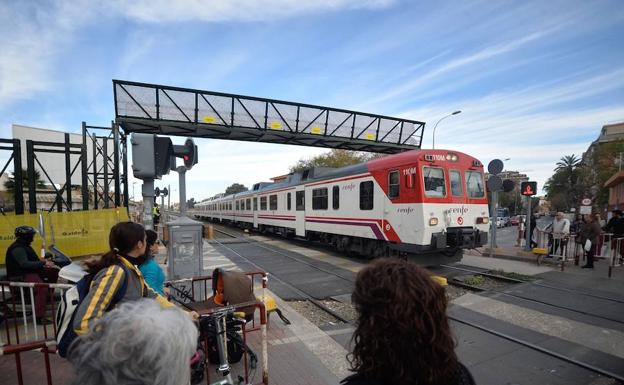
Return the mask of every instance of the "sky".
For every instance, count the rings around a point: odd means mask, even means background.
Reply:
[[[88,1],[84,0],[20,1],[0,0],[0,138],[10,138],[12,123],[78,133],[82,122],[107,127],[114,118],[112,78],[308,103],[412,119],[426,122],[423,148],[431,148],[433,127],[439,119],[458,109],[463,113],[441,120],[436,130],[436,147],[465,152],[486,163],[495,158],[506,159],[505,169],[522,171],[542,187],[561,156],[583,153],[604,124],[624,121],[624,8],[620,0],[572,1],[485,1],[315,0],[180,0]],[[224,190],[235,181],[247,185],[286,173],[297,160],[328,151],[320,148],[199,139],[199,164],[187,173],[187,198],[204,199]],[[177,175],[168,175],[155,186],[177,185]],[[139,195],[140,181],[134,187]]]

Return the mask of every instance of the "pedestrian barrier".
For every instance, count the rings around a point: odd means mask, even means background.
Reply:
[[[46,212],[38,214],[29,214],[0,216],[0,250],[6,250],[15,239],[14,232],[16,227],[26,225],[43,231],[43,236],[36,236],[32,244],[33,250],[41,250],[45,238],[45,245],[54,245],[71,257],[101,254],[109,250],[108,238],[111,227],[119,222],[129,220],[127,208],[114,208],[87,211]],[[0,251],[0,265],[5,265],[5,253]],[[41,221],[44,225],[42,230],[40,226]]]
[[[613,270],[618,267],[622,267],[624,263],[624,237],[617,237],[619,238],[612,237],[610,244],[611,244],[609,258],[608,277],[611,278]]]
[[[580,254],[578,246],[576,242],[576,234],[553,234],[553,232],[535,228],[532,239],[534,246],[531,251],[536,255],[536,260],[538,265],[547,260],[551,260],[559,264],[561,271],[565,269],[565,263],[569,260],[574,260],[577,265],[581,254]]]
[[[262,360],[262,380],[259,384],[268,385],[268,359],[267,336],[267,324],[268,318],[265,304],[268,299],[266,292],[268,276],[265,272],[247,272],[246,275],[250,278],[252,290],[260,289],[260,294],[255,296],[259,299],[255,302],[247,302],[239,304],[229,304],[237,310],[247,311],[251,308],[259,309],[259,317],[260,325],[256,325],[256,316],[250,322],[251,326],[245,325],[242,330],[242,337],[245,344],[247,344],[247,335],[252,332],[260,332],[260,340]],[[195,303],[207,301],[212,294],[212,276],[205,276],[200,277],[169,281],[165,283],[165,288],[170,288],[169,293],[170,299],[190,307]],[[249,384],[250,372],[249,363],[247,355],[245,353],[243,362],[244,368],[244,383]],[[209,369],[209,365],[205,365],[206,384],[210,384]],[[210,314],[216,309],[198,310],[199,315]],[[207,341],[203,341],[204,346],[207,346]]]
[[[46,370],[46,383],[51,385],[52,381],[49,357],[49,353],[56,353],[56,343],[55,338],[57,327],[55,316],[61,295],[73,285],[66,284],[58,284],[0,281],[0,311],[4,316],[3,326],[4,332],[0,333],[0,356],[15,355],[16,371],[19,385],[23,385],[24,381],[20,354],[29,351],[41,351],[44,355]],[[44,314],[37,314],[34,310],[36,306],[37,291],[45,291],[47,303]]]

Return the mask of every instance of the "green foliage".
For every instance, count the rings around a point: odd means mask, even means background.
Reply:
[[[501,276],[503,276],[514,279],[525,281],[533,281],[537,279],[533,276],[518,273],[514,272],[507,272],[503,270],[492,270],[490,273]]]
[[[13,192],[15,188],[15,174],[13,173],[4,183],[4,187],[8,192]],[[36,188],[46,188],[44,181],[41,179],[41,175],[39,171],[35,170],[34,172]],[[26,169],[22,169],[22,187],[24,192],[28,191],[28,174]]]
[[[586,193],[587,189],[585,184],[580,182],[584,180],[583,176],[584,172],[583,164],[575,154],[562,157],[556,164],[555,173],[549,178],[544,187],[546,191],[552,208],[556,211],[568,211],[572,208],[578,206],[580,201]]]
[[[485,283],[485,279],[483,276],[479,275],[474,275],[476,276],[471,276],[464,279],[464,283],[469,284],[467,285],[477,286],[481,285]]]
[[[248,189],[247,187],[243,185],[238,183],[235,183],[226,188],[225,193],[227,195],[233,194],[241,192],[248,191]]]
[[[604,208],[608,203],[609,189],[604,187],[604,183],[612,176],[619,171],[624,164],[620,165],[620,154],[624,152],[624,139],[607,143],[594,144],[582,163],[576,156],[564,156],[556,165],[555,172],[548,181],[545,187],[552,209],[558,211],[566,211],[574,207],[578,207],[582,199],[586,197],[591,198],[596,208]]]
[[[380,157],[385,155],[360,152],[338,149],[333,149],[328,152],[308,159],[301,159],[294,165],[290,167],[290,172],[298,172],[311,167],[323,167],[338,168],[356,164],[368,161],[372,159]]]

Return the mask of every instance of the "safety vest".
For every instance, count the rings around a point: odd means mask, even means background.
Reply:
[[[153,216],[160,216],[159,208],[157,207],[153,207],[152,212]]]

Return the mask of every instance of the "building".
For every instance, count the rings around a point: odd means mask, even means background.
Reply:
[[[583,162],[586,163],[590,161],[592,156],[594,152],[600,145],[613,142],[620,141],[624,140],[624,122],[620,122],[618,123],[608,124],[603,126],[600,133],[599,137],[589,145],[587,151],[583,153],[582,158]]]
[[[605,188],[609,188],[609,196],[607,210],[609,212],[615,209],[622,209],[624,202],[624,171],[619,171],[607,180],[604,185]]]

